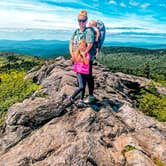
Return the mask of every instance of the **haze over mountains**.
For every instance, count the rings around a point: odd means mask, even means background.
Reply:
[[[5,40],[0,40],[0,52],[13,52],[21,54],[26,54],[35,56],[50,57],[58,55],[63,55],[68,53],[68,41],[64,41],[50,40],[33,40],[23,41]]]
[[[26,54],[35,56],[39,56],[48,58],[49,57],[53,57],[59,55],[69,54],[69,48],[68,50],[69,41],[51,40],[44,40],[40,39],[42,40],[29,40],[25,41],[7,40],[0,40],[0,52],[13,52],[21,54]],[[126,46],[133,47],[148,48],[152,49],[161,48],[166,48],[166,44],[155,44],[151,43],[133,42],[109,42],[107,41],[103,44],[106,46]]]

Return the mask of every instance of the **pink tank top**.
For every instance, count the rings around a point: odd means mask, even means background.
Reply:
[[[84,62],[74,62],[73,68],[74,72],[83,74],[87,74],[88,76],[89,72],[89,63],[87,64],[82,63]],[[86,58],[90,60],[90,55],[88,52],[86,55]]]

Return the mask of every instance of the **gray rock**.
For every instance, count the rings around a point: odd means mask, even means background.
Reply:
[[[149,156],[147,156],[140,151],[136,150],[133,150],[125,154],[126,158],[126,165],[133,166],[155,166],[155,165],[150,158],[147,157]]]
[[[94,67],[95,83],[95,91],[94,93],[98,100],[95,105],[88,105],[84,108],[80,109],[73,105],[65,109],[63,106],[64,103],[63,98],[63,94],[71,95],[76,88],[77,84],[75,73],[71,71],[71,61],[60,57],[51,62],[47,62],[41,69],[27,74],[26,78],[34,78],[37,83],[41,84],[42,88],[34,93],[30,98],[15,104],[9,108],[5,123],[4,130],[0,137],[0,166],[30,165],[77,166],[89,166],[93,165],[106,166],[137,165],[142,166],[144,165],[151,166],[155,165],[153,159],[155,158],[163,163],[166,163],[166,123],[162,123],[150,117],[146,116],[133,107],[133,102],[130,96],[140,88],[145,86],[149,80],[141,77],[137,77],[121,73],[112,73],[102,65],[98,65]],[[132,150],[125,152],[127,146],[133,146]],[[89,91],[86,88],[86,96]],[[74,101],[77,105],[78,100]],[[160,89],[165,89],[160,87]]]

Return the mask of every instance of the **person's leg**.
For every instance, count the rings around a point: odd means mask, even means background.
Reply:
[[[87,78],[88,83],[89,93],[89,97],[85,100],[83,101],[86,103],[90,103],[95,101],[96,99],[94,95],[93,96],[94,86],[94,77],[92,75],[92,67],[93,61],[90,61],[90,65],[88,79]]]
[[[68,100],[66,104],[65,103],[65,108],[66,108],[72,105],[74,102],[75,97],[83,90],[83,81],[81,75],[82,74],[77,73],[77,78],[79,87],[78,85],[78,87],[75,91],[72,96],[68,98],[69,102]]]
[[[80,100],[77,105],[78,108],[83,108],[84,107],[84,103],[83,98],[84,100],[85,91],[86,83],[87,75],[83,74],[80,76],[82,76],[83,86],[83,88],[80,95]]]
[[[83,88],[81,92],[80,99],[83,100],[85,94],[85,90],[87,78],[87,75],[83,74],[82,75]]]
[[[72,100],[74,100],[77,95],[83,90],[84,85],[82,75],[79,73],[77,73],[77,78],[79,86],[78,87],[75,91],[71,97]]]
[[[88,81],[89,95],[93,96],[91,95],[93,95],[94,87],[94,79],[92,75],[92,66],[93,62],[91,61],[90,60],[89,70]]]

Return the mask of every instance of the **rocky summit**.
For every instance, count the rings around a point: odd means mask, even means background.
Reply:
[[[145,166],[166,165],[166,123],[160,122],[153,118],[145,115],[137,109],[132,98],[133,94],[140,90],[141,88],[145,88],[149,80],[144,78],[129,75],[121,73],[113,73],[105,67],[99,64],[95,65],[93,70],[95,81],[95,90],[94,94],[97,98],[96,102],[85,106],[84,108],[77,108],[77,99],[74,104],[67,108],[63,107],[66,100],[63,96],[72,95],[77,86],[76,76],[72,69],[72,62],[60,57],[51,62],[47,62],[39,71],[32,71],[28,73],[25,79],[32,78],[34,82],[41,85],[41,88],[23,102],[14,104],[8,109],[8,113],[0,137],[0,166],[28,166],[32,165],[37,166]],[[162,87],[157,87],[160,93],[166,94],[166,89]],[[88,89],[86,89],[86,96],[88,93]]]

